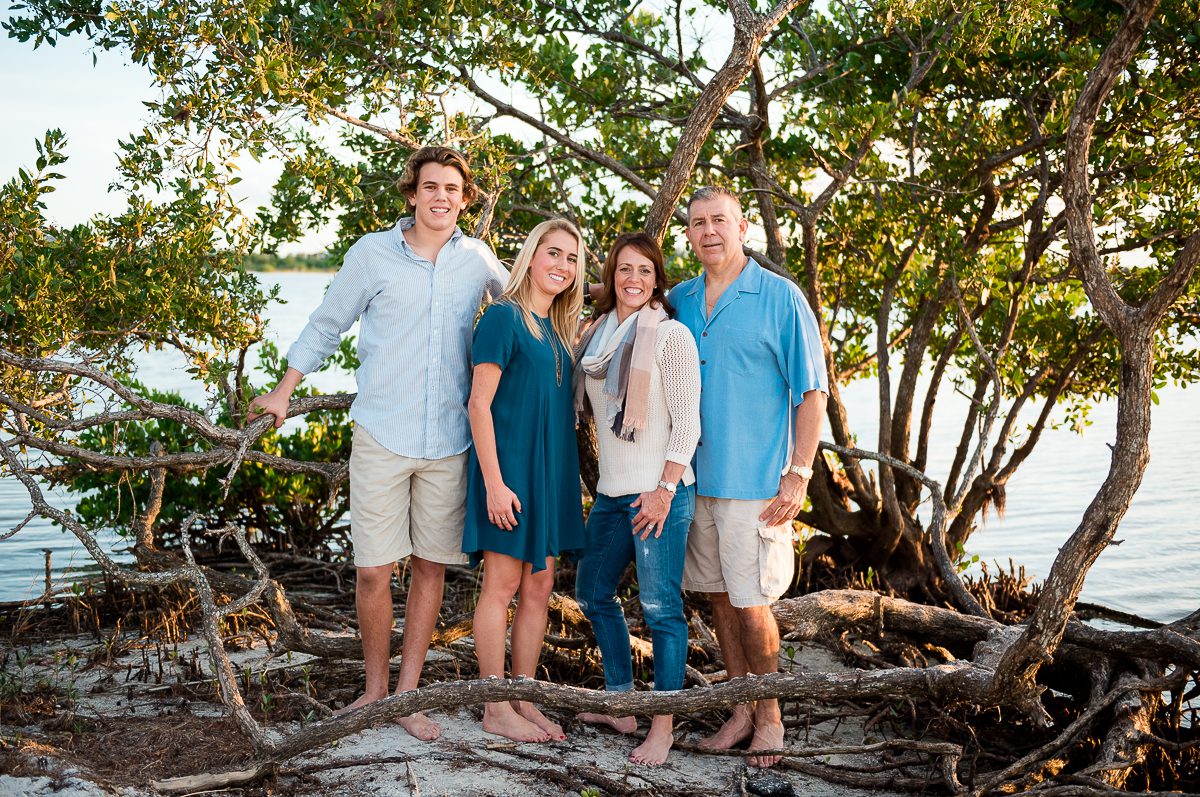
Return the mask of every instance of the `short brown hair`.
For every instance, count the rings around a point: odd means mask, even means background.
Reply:
[[[410,156],[405,165],[403,173],[398,183],[399,190],[406,198],[416,193],[420,171],[423,166],[429,163],[436,163],[455,167],[463,176],[463,201],[465,205],[472,203],[478,197],[479,191],[472,179],[469,163],[465,155],[451,148],[439,146],[430,146],[419,149]]]
[[[691,206],[695,203],[701,201],[706,201],[720,197],[729,197],[735,204],[741,214],[742,210],[740,197],[730,189],[724,186],[716,185],[709,185],[699,188],[693,192],[689,198],[685,210],[690,211]]]
[[[655,285],[649,301],[659,303],[670,316],[674,316],[674,309],[666,298],[666,291],[668,284],[661,247],[656,239],[644,232],[623,233],[614,242],[607,256],[602,273],[602,292],[596,301],[595,315],[597,317],[614,309],[616,305],[615,272],[621,252],[626,248],[631,248],[649,259],[655,267]]]

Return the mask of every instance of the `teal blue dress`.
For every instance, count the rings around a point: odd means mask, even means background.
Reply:
[[[522,508],[512,531],[502,529],[488,521],[486,489],[474,446],[469,452],[467,497],[463,547],[473,566],[481,560],[483,551],[496,551],[531,564],[534,572],[545,569],[546,557],[584,549],[581,493],[569,353],[554,333],[550,320],[534,316],[542,331],[542,340],[535,338],[526,326],[519,308],[507,301],[488,306],[475,329],[472,350],[473,364],[496,363],[503,371],[491,406],[500,470],[505,483],[518,497]]]

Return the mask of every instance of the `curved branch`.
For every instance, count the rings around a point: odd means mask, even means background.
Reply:
[[[923,472],[896,458],[883,454],[821,442],[820,449],[833,451],[841,456],[857,459],[871,459],[886,464],[923,484],[930,492],[932,503],[932,515],[929,532],[931,545],[939,572],[960,607],[965,611],[977,617],[991,618],[987,612],[966,588],[948,554],[945,544],[946,505],[942,497],[942,488],[938,483]]]
[[[1135,0],[1128,5],[1116,33],[1088,78],[1073,108],[1065,139],[1063,183],[1063,199],[1067,221],[1067,235],[1070,246],[1069,260],[1079,272],[1089,299],[1101,317],[1120,337],[1132,320],[1133,310],[1119,295],[1106,274],[1096,245],[1092,196],[1088,171],[1089,156],[1094,127],[1100,110],[1120,75],[1137,50],[1158,6],[1158,0]]]

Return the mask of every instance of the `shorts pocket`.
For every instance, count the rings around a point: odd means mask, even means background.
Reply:
[[[789,588],[794,572],[794,550],[791,523],[770,527],[761,526],[757,527],[759,548],[759,588],[762,595],[773,599],[781,595]]]

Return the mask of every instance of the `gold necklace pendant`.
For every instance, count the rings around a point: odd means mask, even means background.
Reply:
[[[554,356],[555,364],[556,386],[561,387],[562,383],[562,365],[560,352],[557,343],[557,339],[552,326],[544,322],[543,327],[543,331],[547,336],[547,340]]]

